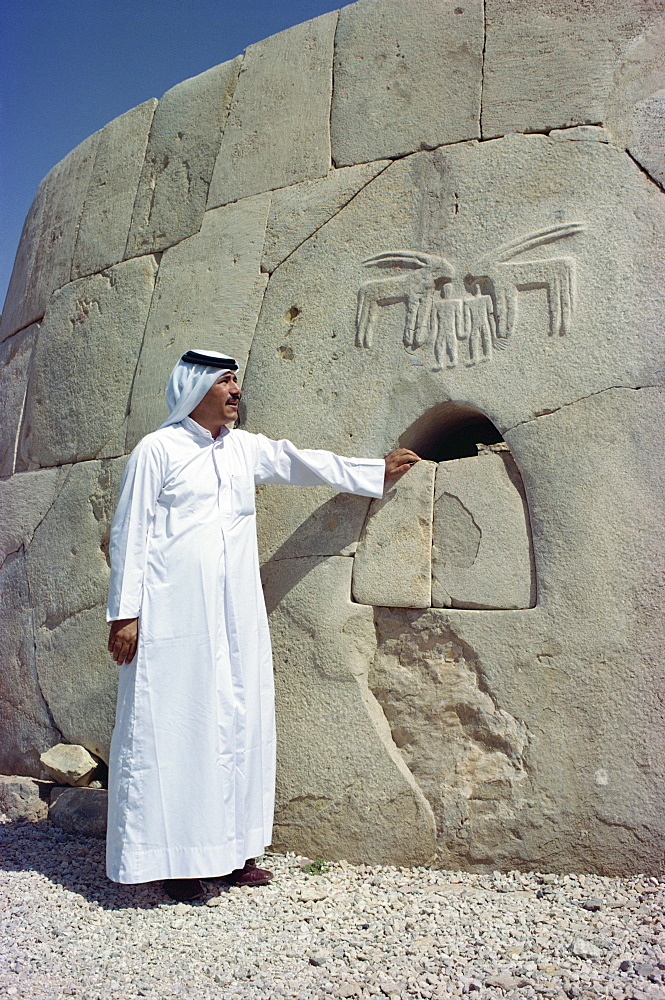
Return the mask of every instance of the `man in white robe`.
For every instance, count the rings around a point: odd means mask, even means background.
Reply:
[[[382,459],[343,458],[326,451],[300,450],[290,443],[234,429],[241,394],[234,360],[211,351],[190,351],[176,364],[166,389],[170,418],[140,441],[128,460],[110,536],[111,574],[107,617],[111,625],[109,649],[120,668],[116,723],[111,744],[106,872],[113,881],[133,883],[162,879],[171,898],[192,900],[203,893],[199,879],[231,873],[236,884],[265,884],[272,876],[253,863],[271,841],[275,780],[275,732],[272,660],[267,618],[259,574],[254,497],[256,483],[327,484],[339,491],[374,497],[382,496],[385,476],[398,476],[419,458],[403,448]]]

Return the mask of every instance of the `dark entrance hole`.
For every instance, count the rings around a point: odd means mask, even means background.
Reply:
[[[448,402],[438,404],[427,411],[412,424],[400,437],[398,445],[412,449],[423,458],[437,463],[460,458],[476,456],[478,452],[478,444],[489,445],[500,443],[504,440],[497,428],[481,411],[467,403]]]

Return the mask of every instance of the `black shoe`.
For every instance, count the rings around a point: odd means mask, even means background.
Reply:
[[[168,879],[163,881],[163,888],[167,895],[172,899],[177,901],[188,902],[201,898],[204,894],[204,890],[200,880],[197,878],[183,878],[181,879]]]

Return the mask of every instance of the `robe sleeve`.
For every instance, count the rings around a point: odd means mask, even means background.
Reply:
[[[140,442],[129,457],[122,480],[118,505],[111,527],[110,548],[111,571],[107,609],[107,621],[139,617],[140,613],[148,538],[155,515],[157,500],[163,484],[166,457],[162,446],[149,436]]]
[[[343,457],[324,450],[298,449],[288,440],[273,441],[258,433],[255,437],[258,448],[255,482],[304,486],[329,485],[338,491],[364,496],[379,497],[383,495],[385,464],[384,459],[371,459]]]

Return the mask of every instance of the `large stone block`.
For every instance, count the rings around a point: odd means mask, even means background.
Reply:
[[[457,146],[400,159],[375,178],[342,210],[290,256],[272,275],[263,304],[244,385],[250,427],[276,437],[357,454],[384,455],[414,422],[445,400],[473,405],[502,429],[611,385],[648,385],[660,363],[656,332],[662,322],[661,305],[653,291],[663,279],[660,262],[665,254],[665,210],[659,193],[627,155],[602,142],[566,142],[534,135]],[[298,388],[288,407],[273,406],[274,385],[292,383]]]
[[[81,215],[71,269],[71,280],[101,271],[123,259],[139,180],[143,166],[149,132],[157,101],[151,99],[110,122],[100,131],[94,164]]]
[[[286,496],[284,486],[264,485],[258,487],[256,502],[260,562],[324,555],[352,555],[355,551],[370,503],[370,498],[346,494],[334,494],[329,487],[288,487]]]
[[[32,601],[27,579],[24,554],[22,550],[8,556],[0,569],[0,602],[2,609],[0,628],[1,669],[0,674],[0,771],[11,774],[17,772],[39,778],[50,777],[40,761],[39,754],[61,739],[40,689],[36,670],[34,620]]]
[[[551,0],[535,3],[528,0],[487,0],[485,7],[486,37],[482,117],[482,136],[487,138],[513,132],[541,131],[580,124],[604,123],[618,62],[631,43],[662,13],[662,5],[652,0],[632,0],[620,4],[610,0],[599,0],[583,7],[575,0]]]
[[[387,487],[383,498],[372,500],[354,560],[353,581],[353,598],[361,604],[400,607],[425,608],[431,606],[432,574],[432,525],[436,464],[425,461],[418,463],[395,483]]]
[[[121,459],[78,463],[72,467],[55,500],[35,531],[27,550],[27,561],[32,604],[40,627],[53,628],[76,612],[105,602],[108,583],[108,543],[111,523],[125,460]]]
[[[100,133],[95,133],[74,149],[47,174],[40,185],[25,222],[0,322],[0,341],[41,318],[44,314],[51,293],[69,281],[77,229],[92,170]]]
[[[57,497],[61,487],[69,473],[69,467],[60,467],[21,474],[0,482],[0,567],[8,555],[27,545]]]
[[[80,279],[59,290],[52,298],[34,351],[19,451],[24,467],[44,466],[94,458],[122,426],[126,416],[129,394],[140,351],[157,269],[155,258],[148,256],[119,264],[100,275]]]
[[[18,435],[27,388],[29,364],[39,328],[37,323],[9,338],[0,348],[0,478],[11,476],[14,470]]]
[[[202,222],[212,173],[242,60],[239,56],[177,85],[163,95],[155,112],[135,202],[125,255],[129,257],[164,250],[199,231]]]
[[[159,426],[167,414],[164,398],[164,387],[173,365],[188,348],[197,347],[225,350],[235,357],[242,370],[248,356],[267,279],[259,270],[271,195],[265,194],[206,213],[200,233],[167,251],[163,256],[132,393],[126,449],[131,449],[143,435]]]
[[[433,857],[435,832],[432,811],[394,746],[383,714],[367,687],[367,670],[376,649],[372,611],[350,602],[351,558],[343,557],[284,560],[264,571],[275,657],[277,697],[279,707],[277,804],[273,842],[276,846],[318,856],[361,863],[371,857],[380,863],[424,864]],[[272,594],[275,582],[279,593]]]
[[[368,183],[388,165],[389,161],[383,161],[330,171],[327,177],[298,184],[275,191],[272,198],[267,228],[262,265],[263,270],[271,272],[299,246],[343,207]]]
[[[661,187],[665,187],[665,66],[661,55],[665,46],[665,17],[658,20],[638,39],[628,47],[623,60],[615,74],[614,85],[608,101],[607,122],[616,139],[628,149],[630,153]]]
[[[226,124],[209,191],[208,209],[252,195],[326,175],[330,168],[330,112],[333,48],[337,11],[298,25],[251,46],[246,50],[232,105]]]
[[[432,564],[432,605],[436,607],[452,607],[508,609],[527,608],[535,604],[535,576],[532,563],[528,510],[519,472],[509,452],[483,453],[476,458],[464,458],[438,464],[434,508]]]
[[[476,0],[459,6],[452,0],[362,0],[341,10],[335,44],[334,85],[331,121],[333,163],[341,166],[402,155],[422,149],[479,137],[483,56],[483,2]]]
[[[111,737],[114,725],[118,672],[107,650],[108,628],[105,619],[105,603],[82,611],[51,627],[45,625],[35,629],[35,653],[39,683],[50,711],[64,741],[79,744],[108,763]]]

